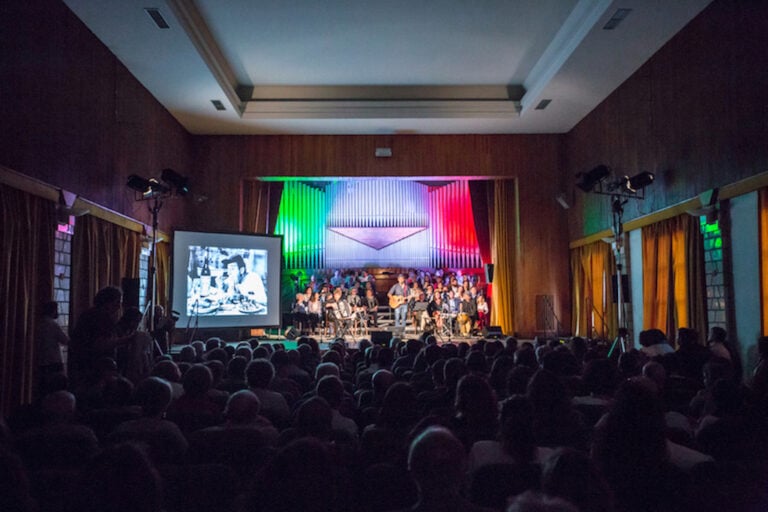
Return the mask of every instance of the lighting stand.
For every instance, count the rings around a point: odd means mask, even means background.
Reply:
[[[617,273],[617,309],[618,335],[612,345],[608,355],[610,358],[618,343],[621,352],[626,352],[626,342],[624,333],[626,332],[626,324],[624,312],[624,294],[622,278],[623,274],[622,254],[624,234],[623,229],[623,219],[624,205],[628,202],[627,198],[617,194],[611,196],[614,240],[614,256]]]
[[[154,341],[155,347],[158,351],[160,355],[164,354],[163,347],[160,346],[154,335],[155,325],[155,305],[158,305],[157,298],[157,232],[159,228],[159,212],[163,205],[162,198],[156,195],[148,209],[152,216],[152,227],[151,256],[149,260],[148,278],[149,298],[148,302],[149,306],[149,331]]]

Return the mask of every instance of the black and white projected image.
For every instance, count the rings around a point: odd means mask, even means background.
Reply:
[[[187,315],[192,316],[222,316],[267,315],[268,309],[265,282],[267,267],[267,250],[189,245],[189,256],[187,270]]]

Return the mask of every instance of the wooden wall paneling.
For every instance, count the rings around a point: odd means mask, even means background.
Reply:
[[[571,175],[603,163],[617,169],[637,172],[647,170],[657,173],[657,182],[647,189],[645,202],[632,201],[625,213],[625,219],[629,220],[686,200],[704,191],[768,170],[768,90],[768,3],[731,0],[716,0],[665,45],[656,54],[569,133],[565,141],[567,167]],[[610,226],[610,206],[606,198],[585,195],[576,190],[576,203],[569,213],[569,234],[573,241]]]
[[[136,204],[125,186],[126,177],[132,173],[148,176],[157,175],[163,167],[173,167],[184,175],[190,161],[189,135],[61,1],[41,0],[34,2],[11,2],[4,6],[0,24],[3,52],[3,79],[0,83],[0,116],[3,120],[0,136],[0,162],[10,168],[75,193],[89,200],[145,222],[150,221],[144,205]],[[160,218],[162,228],[168,231],[185,218],[183,203],[175,202],[165,207]]]

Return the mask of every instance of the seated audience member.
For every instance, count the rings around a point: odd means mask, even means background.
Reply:
[[[615,496],[617,508],[621,510],[637,511],[642,510],[674,510],[676,488],[679,484],[676,473],[671,465],[665,430],[664,417],[660,401],[650,386],[636,380],[623,382],[617,391],[614,404],[610,411],[596,426],[592,448],[592,457]]]
[[[241,390],[247,389],[248,385],[245,376],[245,371],[249,360],[241,356],[235,356],[228,363],[225,377],[219,382],[218,388],[231,394]]]
[[[541,479],[542,491],[550,496],[562,498],[578,507],[579,511],[600,512],[610,512],[614,511],[612,495],[607,483],[593,462],[586,453],[568,448],[561,448],[554,451],[548,458],[544,464]]]
[[[498,406],[495,395],[487,381],[483,378],[469,373],[460,380],[456,391],[455,408],[455,413],[452,424],[452,430],[465,446],[468,451],[476,441],[485,440],[491,440],[497,438],[498,420]]]
[[[742,375],[741,360],[736,350],[731,343],[728,342],[728,336],[726,330],[721,327],[716,326],[711,328],[708,343],[708,348],[714,357],[729,361],[733,366],[735,373],[734,377],[737,381],[741,380]]]
[[[516,395],[509,398],[502,403],[499,435],[496,440],[483,440],[475,442],[469,451],[468,464],[468,472],[471,473],[484,466],[496,464],[514,464],[522,467],[532,464],[543,464],[552,452],[551,448],[537,446],[534,425],[533,408],[527,397],[520,395]]]
[[[700,343],[698,332],[693,329],[685,328],[681,328],[678,332],[678,349],[675,353],[676,366],[681,375],[696,382],[701,385],[703,380],[703,366],[711,356],[710,352],[705,346]]]
[[[246,376],[250,390],[258,397],[261,404],[261,413],[272,422],[275,427],[279,429],[288,426],[290,418],[290,413],[287,401],[283,395],[269,388],[275,374],[274,367],[271,362],[265,359],[254,359],[247,367],[246,372]]]
[[[408,468],[416,484],[418,491],[418,501],[408,510],[416,512],[440,512],[449,510],[456,512],[469,512],[491,510],[476,506],[465,499],[461,494],[466,472],[466,454],[462,443],[448,430],[442,427],[429,427],[411,443],[408,455]]]
[[[314,512],[331,512],[339,510],[347,510],[348,491],[348,479],[344,472],[334,463],[332,452],[327,444],[317,439],[309,437],[303,437],[293,441],[281,449],[271,461],[259,472],[254,480],[254,485],[246,500],[247,510],[263,512],[286,512],[291,511]]]
[[[575,410],[566,389],[558,378],[552,373],[546,370],[538,370],[530,380],[527,389],[527,395],[531,402],[534,412],[534,429],[536,433],[538,445],[552,447],[567,446],[579,449],[585,449],[587,445],[587,431],[582,416]]]
[[[344,388],[342,382],[338,377],[329,375],[324,377],[317,383],[316,390],[317,396],[325,399],[328,403],[332,410],[332,428],[337,431],[342,431],[347,433],[355,438],[359,435],[357,425],[354,420],[345,416],[340,413],[339,408],[341,407],[344,396]]]
[[[641,346],[641,350],[646,356],[650,358],[674,352],[674,348],[667,342],[665,334],[660,329],[648,329],[650,330],[641,331],[639,335],[638,340]]]
[[[364,464],[387,462],[395,464],[403,463],[407,449],[406,435],[416,423],[418,418],[415,396],[412,387],[406,383],[396,382],[388,388],[375,424],[365,427],[361,439],[361,454]]]
[[[260,468],[268,457],[270,448],[276,444],[279,435],[277,431],[267,419],[259,414],[260,405],[259,400],[251,391],[242,390],[233,394],[229,399],[224,414],[226,420],[223,425],[210,427],[192,433],[189,437],[189,460],[193,463],[219,463],[231,466],[237,474],[246,478]]]
[[[178,366],[173,361],[167,360],[161,360],[156,363],[151,372],[152,376],[160,378],[166,381],[172,389],[172,399],[176,400],[185,392],[181,383],[181,373]]]
[[[120,423],[141,417],[141,407],[132,404],[134,387],[130,380],[120,377],[106,383],[102,395],[103,408],[90,410],[84,416],[84,423],[91,426],[99,439],[104,439]]]
[[[183,432],[192,432],[199,429],[219,424],[222,420],[221,415],[222,408],[208,396],[213,380],[212,375],[208,367],[202,364],[195,364],[187,371],[183,377],[184,394],[171,405],[168,410],[168,417],[178,425]]]
[[[76,423],[76,400],[74,395],[67,391],[58,391],[45,396],[41,403],[41,410],[44,423],[41,427],[30,430],[19,435],[16,441],[16,448],[30,471],[42,469],[78,469],[99,450],[98,440],[94,432],[89,427]]]
[[[162,508],[161,484],[159,476],[149,459],[139,447],[129,444],[123,444],[106,449],[91,462],[83,475],[81,482],[77,510],[84,512],[159,512]]]
[[[121,423],[107,439],[107,443],[114,444],[126,441],[138,441],[148,446],[150,455],[156,464],[169,463],[176,463],[181,460],[187,450],[188,444],[186,439],[177,425],[163,418],[171,402],[172,392],[169,383],[157,377],[149,377],[143,381],[136,387],[135,398],[137,404],[141,406],[143,414],[142,418]]]
[[[589,361],[584,367],[582,378],[582,395],[574,397],[573,404],[582,415],[587,425],[591,428],[597,422],[608,409],[612,402],[612,396],[619,381],[619,377],[616,367],[612,361],[607,359],[597,359]]]

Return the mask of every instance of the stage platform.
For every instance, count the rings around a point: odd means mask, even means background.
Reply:
[[[394,335],[398,335],[402,340],[415,339],[422,337],[422,332],[407,329],[404,335],[398,334],[391,328],[370,328],[368,332],[353,336],[348,334],[344,336],[346,348],[357,349],[360,341],[364,339],[382,344],[388,342]],[[283,334],[266,334],[268,335],[255,337],[262,344],[281,344],[288,350],[295,349],[297,345],[297,337],[292,336],[287,337]],[[484,337],[480,335],[473,335],[469,336],[436,336],[438,344],[457,344],[465,342],[471,345]],[[318,341],[321,350],[326,350],[337,338],[322,331],[309,336]],[[180,351],[184,344],[173,344],[169,353],[173,356]],[[241,341],[225,340],[228,345],[237,346]],[[208,338],[198,338],[204,341]]]

